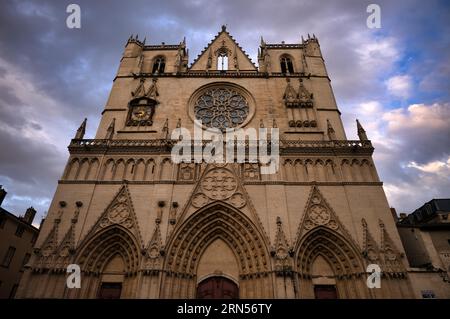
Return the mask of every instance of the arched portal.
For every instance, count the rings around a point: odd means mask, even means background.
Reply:
[[[304,298],[363,298],[367,296],[367,288],[364,283],[362,275],[364,272],[363,263],[357,249],[354,244],[338,233],[325,227],[317,227],[305,235],[298,245],[296,251],[296,268],[299,275],[300,296]]]
[[[238,272],[239,288],[239,296],[245,298],[269,298],[273,296],[273,290],[266,287],[270,286],[268,250],[264,238],[259,230],[245,214],[222,202],[215,202],[201,209],[185,221],[175,232],[168,244],[167,256],[165,262],[165,268],[168,274],[164,277],[162,298],[195,298],[197,289],[197,282],[200,270],[200,276],[206,275],[201,270],[206,268],[210,271],[229,272],[232,277],[234,264]],[[230,252],[225,255],[230,256],[226,266],[222,268],[216,265],[208,268],[200,263],[204,254],[208,254],[208,248],[218,243],[223,243]],[[220,251],[214,253],[220,254]]]
[[[85,298],[133,298],[135,292],[133,287],[140,260],[140,254],[139,245],[134,235],[120,225],[112,225],[102,230],[86,240],[81,244],[81,248],[75,259],[75,263],[80,266],[83,276],[83,286],[78,297]]]

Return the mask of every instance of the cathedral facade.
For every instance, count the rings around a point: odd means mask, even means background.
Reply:
[[[27,298],[413,298],[412,285],[404,252],[383,188],[372,159],[374,149],[360,123],[356,124],[359,140],[347,139],[317,38],[313,36],[293,44],[282,43],[270,44],[261,39],[257,66],[223,26],[222,29],[189,66],[186,43],[150,45],[132,36],[128,40],[94,139],[84,139],[85,120],[68,146],[70,154],[19,289],[18,297]],[[279,133],[277,172],[262,175],[262,162],[249,160],[218,163],[175,162],[171,153],[176,142],[171,133],[182,128],[194,132],[195,120],[202,120],[201,129],[215,128],[220,131],[236,128],[277,129]],[[67,265],[79,265],[81,272],[81,288],[67,287]],[[377,264],[381,270],[381,288],[369,288],[367,266]]]

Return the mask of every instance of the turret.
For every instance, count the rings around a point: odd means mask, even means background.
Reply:
[[[132,34],[128,39],[126,44],[125,46],[125,50],[123,56],[124,57],[129,58],[133,58],[138,57],[141,53],[144,46],[144,42],[142,42],[138,39],[138,35],[137,34],[135,38]]]
[[[85,134],[86,128],[87,119],[86,117],[80,126],[77,130],[76,134],[75,135],[74,139],[83,139],[83,138]]]
[[[358,119],[356,119],[357,125],[357,133],[360,140],[361,141],[367,141],[368,139],[366,133],[366,132],[360,123]]]

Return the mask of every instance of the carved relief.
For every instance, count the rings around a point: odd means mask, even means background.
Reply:
[[[380,251],[377,244],[376,243],[369,231],[367,223],[363,217],[362,221],[363,231],[363,256],[371,263],[375,263],[379,261],[380,257]]]
[[[314,186],[308,202],[306,212],[303,221],[303,228],[308,231],[316,227],[321,226],[325,226],[336,231],[339,227],[337,218],[332,211],[317,188]]]
[[[402,255],[396,247],[393,241],[390,237],[385,228],[384,222],[380,219],[379,224],[381,232],[381,254],[383,258],[383,264],[382,268],[385,273],[395,274],[399,274],[404,275],[406,271],[403,264],[401,260]]]
[[[132,233],[140,240],[141,238],[136,216],[128,189],[126,185],[122,186],[117,194],[105,210],[102,215],[96,223],[91,229],[86,237],[90,237],[95,233],[107,228],[115,225],[119,225],[127,229]]]
[[[229,198],[233,194],[237,187],[237,183],[236,179],[232,173],[228,170],[223,168],[218,168],[207,173],[204,178],[201,187],[204,193],[208,197],[213,200],[223,200]]]
[[[281,273],[288,272],[292,271],[292,266],[290,257],[292,254],[292,250],[287,240],[282,226],[282,222],[280,217],[277,217],[277,229],[275,237],[275,241],[271,251],[272,256],[275,258],[275,268],[276,272]]]
[[[179,170],[178,179],[182,181],[193,181],[195,177],[195,164],[193,163],[181,163],[179,166]]]

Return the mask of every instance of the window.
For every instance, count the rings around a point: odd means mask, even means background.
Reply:
[[[3,259],[2,266],[5,267],[9,267],[10,264],[14,256],[16,249],[15,247],[10,246]]]
[[[32,254],[28,253],[26,254],[25,255],[22,263],[22,267],[24,267],[28,262],[31,256],[31,255]]]
[[[209,88],[200,95],[195,103],[194,110],[195,118],[202,121],[202,124],[208,127],[216,128],[224,131],[229,128],[234,128],[243,124],[247,118],[249,113],[249,106],[245,97],[232,87],[222,86]]]
[[[220,51],[222,52],[219,52],[217,63],[217,69],[223,71],[229,70],[228,69],[228,57],[226,52],[224,51]]]
[[[23,234],[25,229],[22,225],[18,225],[16,230],[15,235],[18,237],[22,237]]]
[[[159,57],[154,61],[152,73],[164,73],[165,65],[165,58],[163,57]]]
[[[294,73],[294,70],[292,61],[290,57],[284,56],[282,56],[280,61],[281,67],[281,72],[285,74],[288,73]]]

